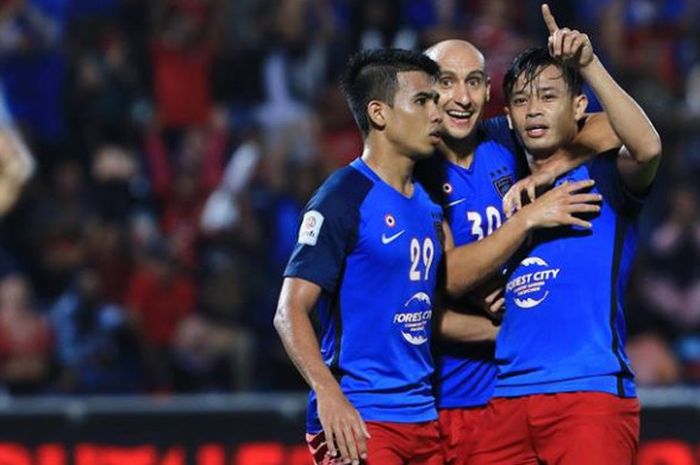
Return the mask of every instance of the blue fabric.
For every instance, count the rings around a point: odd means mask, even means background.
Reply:
[[[628,194],[617,169],[615,151],[611,151],[575,169],[558,179],[557,184],[592,178],[597,182],[592,191],[603,195],[601,213],[591,216],[593,227],[590,231],[575,226],[537,231],[530,242],[513,261],[506,288],[506,312],[497,343],[496,356],[499,372],[494,396],[506,397],[559,392],[584,391],[605,392],[624,397],[635,397],[633,374],[624,350],[625,336],[623,309],[624,291],[636,247],[637,221],[642,201]]]
[[[434,180],[430,188],[434,195],[440,196],[446,218],[449,223],[457,246],[471,243],[484,238],[501,226],[505,217],[502,211],[502,197],[514,183],[517,178],[517,167],[514,140],[504,117],[485,121],[477,130],[478,142],[472,163],[468,169],[458,166],[437,155],[430,169],[440,176],[429,176]],[[435,341],[434,347],[437,377],[436,395],[438,408],[465,408],[485,405],[491,397],[495,383],[497,370],[495,365],[493,344],[464,344]],[[467,313],[483,315],[483,311],[477,308],[464,308]]]
[[[437,419],[431,382],[433,365],[430,348],[432,305],[442,253],[441,232],[442,212],[417,182],[412,197],[407,198],[380,179],[360,158],[332,175],[317,192],[307,206],[300,228],[299,241],[284,274],[316,283],[324,289],[318,304],[321,330],[321,350],[324,360],[338,378],[342,391],[366,421],[419,422]],[[309,401],[307,432],[320,432],[315,395],[312,391]]]

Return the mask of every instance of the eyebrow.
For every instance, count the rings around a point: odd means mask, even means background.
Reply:
[[[535,92],[537,92],[560,91],[558,90],[561,90],[554,86],[541,86],[543,87],[539,87],[535,88]],[[533,87],[529,85],[525,85],[519,89],[513,91],[511,95],[522,94],[526,94],[526,88],[530,88]]]
[[[485,71],[481,70],[476,70],[471,72],[466,76],[466,80],[474,77],[479,77],[485,80],[486,76],[486,75]],[[444,76],[452,77],[456,77],[457,73],[453,71],[449,70],[441,70],[440,75],[440,77],[446,77]]]
[[[413,98],[415,99],[422,98],[427,98],[432,100],[437,99],[439,95],[438,92],[434,91],[422,91],[417,93],[416,93]]]
[[[486,73],[482,70],[476,70],[471,72],[470,72],[467,77],[467,79],[478,77],[484,79],[486,78]]]

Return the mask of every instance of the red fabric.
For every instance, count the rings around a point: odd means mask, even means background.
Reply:
[[[583,393],[579,392],[492,399],[475,434],[467,465],[537,465],[542,462],[560,465],[632,465],[639,441],[639,404],[637,399],[626,399],[603,393]]]
[[[150,179],[153,190],[158,197],[167,199],[172,196],[173,172],[170,159],[174,158],[169,155],[165,142],[158,131],[153,129],[148,131],[145,138],[146,154],[150,170]],[[217,187],[221,180],[225,166],[225,156],[229,141],[227,132],[220,130],[214,130],[206,135],[207,139],[201,161],[202,165],[198,174],[198,184],[203,192],[207,195]]]
[[[217,187],[221,180],[225,166],[225,156],[228,145],[228,136],[226,131],[214,131],[209,135],[202,163],[202,169],[200,177],[201,185],[207,194],[214,190]]]
[[[167,127],[178,127],[203,125],[207,120],[212,106],[210,76],[213,57],[213,51],[207,43],[189,50],[169,47],[162,43],[158,42],[153,45],[152,57],[154,72],[154,89],[160,122]]]
[[[166,206],[162,216],[161,225],[163,232],[170,238],[174,255],[186,269],[190,269],[196,265],[197,259],[196,243],[198,238],[199,230],[198,226],[205,199],[201,198],[193,199],[179,199],[175,198],[170,202]]]
[[[150,179],[153,190],[160,199],[169,195],[172,175],[168,158],[168,152],[164,142],[157,130],[149,130],[146,135],[146,154],[148,162],[150,166]]]
[[[0,319],[0,359],[8,359],[14,356],[39,355],[47,354],[51,348],[52,342],[51,332],[46,321],[38,317],[28,317],[24,316],[21,331],[18,331],[17,322],[13,325],[7,324]]]
[[[329,169],[336,169],[348,164],[362,153],[363,149],[363,139],[358,129],[354,126],[347,128],[324,132],[321,136],[321,151]]]
[[[449,409],[445,409],[439,410],[439,423],[442,451],[446,465],[465,465],[468,454],[468,448],[474,439],[474,435],[478,425],[481,420],[487,407],[475,407],[477,408]]]
[[[194,312],[195,302],[195,287],[192,280],[184,276],[175,276],[167,281],[160,278],[148,270],[142,270],[135,274],[130,283],[127,298],[127,306],[139,315],[148,341],[160,347],[170,344],[175,330],[179,322],[184,318]]]
[[[368,459],[360,463],[364,465],[443,465],[444,461],[440,451],[439,434],[437,421],[418,423],[406,423],[376,422],[370,421],[366,423],[371,437],[368,441]],[[321,432],[315,435],[307,434],[306,440],[315,465],[342,465],[342,461],[330,457],[326,454],[327,450],[324,433]]]

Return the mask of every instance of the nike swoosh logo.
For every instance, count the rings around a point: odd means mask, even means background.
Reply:
[[[384,234],[382,235],[381,240],[383,245],[389,244],[400,236],[406,231],[402,230],[397,233],[393,235],[388,237]]]
[[[452,202],[450,202],[445,206],[449,207],[452,207],[457,205],[467,200],[465,199],[467,198],[463,198]]]

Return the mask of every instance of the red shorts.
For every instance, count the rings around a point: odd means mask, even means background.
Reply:
[[[468,453],[468,448],[473,441],[475,431],[487,407],[475,407],[473,408],[463,408],[445,409],[439,410],[439,422],[442,450],[446,465],[465,465]]]
[[[360,462],[364,465],[444,465],[440,447],[440,439],[437,421],[418,423],[368,422],[366,424],[371,437],[368,441],[368,460]],[[306,434],[306,441],[314,460],[314,465],[342,465],[343,461],[329,457],[324,433],[320,432],[314,435]]]
[[[604,393],[577,392],[542,395],[534,395],[515,398],[494,398],[489,404],[475,435],[475,439],[471,447],[468,465],[536,465],[541,462],[560,465],[632,465],[638,445],[639,435],[639,405],[637,399],[619,397]]]

